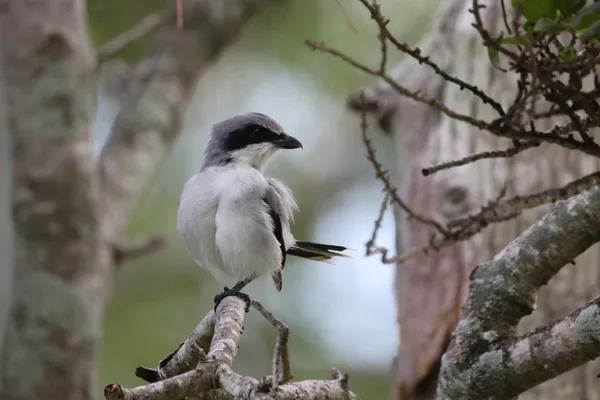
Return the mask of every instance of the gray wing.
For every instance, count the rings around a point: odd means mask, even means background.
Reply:
[[[273,233],[279,244],[279,248],[281,255],[281,264],[280,268],[271,274],[276,290],[281,292],[282,284],[282,271],[285,266],[287,250],[294,244],[294,239],[291,233],[290,226],[290,222],[293,221],[293,212],[298,209],[290,189],[280,182],[273,178],[268,178],[269,186],[263,199],[267,206],[269,215],[273,226]]]

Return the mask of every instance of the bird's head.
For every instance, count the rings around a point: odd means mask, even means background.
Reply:
[[[272,155],[281,149],[291,149],[302,148],[302,144],[295,138],[286,134],[281,126],[271,118],[263,114],[254,112],[232,117],[217,123],[213,127],[205,152],[204,166],[235,164],[243,164],[251,166],[261,171],[265,169]]]

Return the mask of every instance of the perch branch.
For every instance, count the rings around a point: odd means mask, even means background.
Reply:
[[[438,389],[438,400],[452,399],[511,398],[543,381],[559,375],[600,354],[600,334],[597,328],[600,318],[600,301],[596,299],[567,318],[519,338],[514,337],[519,321],[533,311],[535,293],[568,263],[600,240],[600,188],[593,188],[567,200],[556,204],[542,219],[529,228],[500,252],[493,260],[477,267],[472,273],[469,294],[451,344],[442,359],[442,367]],[[543,368],[550,364],[553,368]]]
[[[310,380],[279,385],[264,385],[264,381],[239,375],[231,369],[239,348],[245,315],[245,303],[237,297],[227,297],[217,308],[216,312],[209,311],[187,340],[174,352],[161,361],[156,369],[141,367],[136,368],[136,375],[152,383],[134,388],[125,388],[118,384],[110,384],[105,387],[104,394],[107,400],[173,400],[189,397],[201,397],[218,391],[222,398],[238,398],[268,400],[314,400],[326,398],[334,400],[359,399],[349,390],[347,375],[334,374],[333,380]],[[268,319],[279,321],[259,303],[253,300],[253,306]],[[286,374],[284,365],[282,375]]]
[[[175,376],[194,369],[200,360],[202,356],[210,351],[210,345],[214,334],[215,324],[215,318],[213,310],[210,310],[206,316],[201,321],[187,339],[172,353],[159,362],[159,364],[156,368],[136,367],[135,375],[149,383],[153,383],[166,378]]]

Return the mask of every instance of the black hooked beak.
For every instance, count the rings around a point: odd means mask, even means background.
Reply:
[[[282,133],[279,136],[273,143],[276,146],[282,149],[292,149],[303,148],[303,147],[300,141],[293,137]]]

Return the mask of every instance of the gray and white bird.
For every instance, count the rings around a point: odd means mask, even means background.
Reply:
[[[302,148],[302,144],[295,138],[286,134],[281,126],[268,116],[258,113],[248,113],[229,118],[214,125],[204,155],[204,162],[201,170],[187,181],[181,195],[177,219],[178,230],[188,251],[199,266],[205,269],[223,284],[238,282],[230,289],[225,287],[223,292],[215,296],[215,308],[227,296],[238,296],[246,301],[248,310],[250,301],[248,296],[239,291],[256,278],[271,277],[277,291],[282,290],[282,275],[287,255],[328,262],[336,256],[347,256],[341,253],[347,247],[294,240],[290,227],[298,208],[290,189],[280,181],[263,174],[271,158],[278,150]]]

